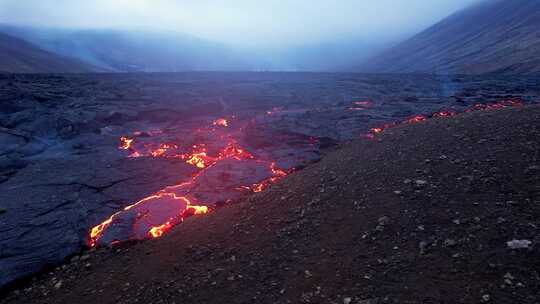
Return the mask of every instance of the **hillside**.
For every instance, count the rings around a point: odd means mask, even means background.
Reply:
[[[0,33],[0,72],[5,73],[78,73],[95,71],[95,69],[88,65],[76,60],[63,57],[43,50],[29,43],[17,38],[4,34]]]
[[[421,33],[381,54],[370,60],[364,65],[363,70],[375,72],[398,73],[418,72],[427,73],[464,73],[471,74],[492,73],[523,74],[540,73],[540,1],[534,0],[488,0],[456,13],[438,23]]]
[[[104,70],[114,72],[164,72],[214,70],[247,70],[251,67],[244,61],[243,57],[222,45],[187,35],[170,32],[153,32],[110,30],[79,30],[18,27],[3,25],[0,30],[34,44],[47,51],[64,56],[87,62]]]
[[[540,283],[537,270],[540,265],[538,242],[540,222],[539,135],[540,106],[474,112],[389,129],[375,136],[374,140],[360,140],[330,153],[321,162],[290,176],[280,183],[242,203],[222,208],[206,216],[189,219],[162,238],[141,243],[120,245],[113,249],[102,249],[74,257],[68,264],[42,276],[24,289],[12,293],[5,299],[6,303],[344,303],[538,303]]]

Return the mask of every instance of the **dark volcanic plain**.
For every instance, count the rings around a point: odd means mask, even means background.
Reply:
[[[318,142],[300,166],[329,157],[260,194],[253,195],[244,202],[218,210],[205,217],[190,219],[160,240],[77,256],[71,262],[10,294],[7,302],[182,302],[205,303],[225,300],[232,303],[341,302],[367,300],[385,302],[474,302],[495,300],[534,303],[538,302],[538,249],[509,250],[505,243],[517,237],[538,243],[538,107],[472,113],[389,130],[372,142],[361,138],[370,128],[413,116],[451,109],[461,111],[474,104],[519,99],[527,103],[538,101],[540,78],[403,75],[239,73],[188,73],[170,74],[0,76],[0,146],[0,286],[22,278],[79,253],[85,245],[89,229],[119,209],[165,187],[181,182],[195,170],[181,161],[161,158],[127,158],[126,152],[117,150],[119,136],[138,130],[161,129],[175,130],[179,138],[190,138],[195,126],[208,124],[220,116],[253,121],[241,142],[251,147],[289,137],[288,148],[269,155],[283,159],[282,151],[296,152],[299,143],[314,137]],[[357,106],[358,101],[371,101],[370,106]],[[350,139],[355,142],[331,153]]]

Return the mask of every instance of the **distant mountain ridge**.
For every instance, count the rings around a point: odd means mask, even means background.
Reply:
[[[0,31],[24,40],[52,53],[86,62],[106,72],[170,72],[193,71],[350,71],[351,64],[374,54],[387,46],[388,42],[383,43],[365,42],[353,37],[337,39],[333,41],[271,49],[256,49],[234,48],[188,35],[172,32],[137,31],[123,30],[84,30],[0,25]]]
[[[0,73],[84,73],[97,71],[96,68],[77,60],[63,57],[46,51],[41,49],[36,46],[17,38],[6,34],[0,33]]]
[[[363,71],[390,73],[408,73],[412,72],[427,73],[457,73],[472,74],[495,73],[518,74],[532,74],[540,73],[540,0],[487,0],[450,16],[408,40],[394,47],[371,59],[361,67]]]
[[[79,30],[49,29],[26,27],[0,26],[0,30],[25,40],[53,53],[87,62],[106,71],[115,72],[165,72],[211,70],[244,70],[250,68],[243,58],[226,47],[219,44],[210,42],[187,35],[170,32],[154,32],[107,30]]]

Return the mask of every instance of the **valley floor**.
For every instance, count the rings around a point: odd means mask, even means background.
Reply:
[[[100,249],[73,258],[71,262],[33,280],[30,284],[4,297],[6,303],[370,303],[539,303],[540,282],[540,105],[474,112],[388,129],[371,139],[357,140],[329,153],[319,162],[290,176],[262,193],[255,194],[241,203],[221,208],[203,217],[191,218],[160,239],[139,243],[121,245],[112,249]]]

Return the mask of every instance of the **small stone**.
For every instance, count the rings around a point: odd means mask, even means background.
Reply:
[[[383,225],[383,226],[389,223],[390,219],[390,218],[386,216],[383,216],[379,218],[378,221],[379,225]]]
[[[85,261],[89,259],[90,257],[90,255],[86,254],[85,254],[81,256],[80,259],[81,261]]]
[[[489,294],[484,294],[482,297],[482,301],[484,302],[488,302],[492,299],[491,298]]]
[[[524,171],[527,173],[532,173],[540,171],[540,166],[539,166],[534,165],[529,167]]]
[[[457,242],[455,240],[451,239],[447,239],[444,241],[444,245],[447,247],[453,247],[457,245]]]
[[[60,289],[62,286],[62,281],[58,281],[54,286],[55,289]]]
[[[312,277],[313,275],[309,270],[305,270],[304,274],[305,272],[305,277],[308,278]]]
[[[514,280],[515,278],[514,276],[509,273],[506,273],[504,276],[505,279]]]
[[[428,184],[428,182],[424,180],[417,180],[415,181],[416,185],[421,186]]]
[[[410,179],[405,179],[404,182],[405,184],[409,184],[413,181]]]
[[[348,297],[345,297],[343,300],[343,304],[350,304],[352,302],[352,298]]]
[[[458,219],[456,219],[452,221],[454,224],[459,225],[461,224],[461,221]]]
[[[428,243],[424,241],[421,241],[419,244],[420,254],[423,255],[425,254],[427,246],[428,246]]]
[[[394,194],[399,195],[403,192],[399,190],[395,190],[394,193]]]
[[[519,240],[513,239],[515,240],[509,241],[507,242],[507,246],[511,249],[528,249],[529,247],[532,243],[530,240]]]

